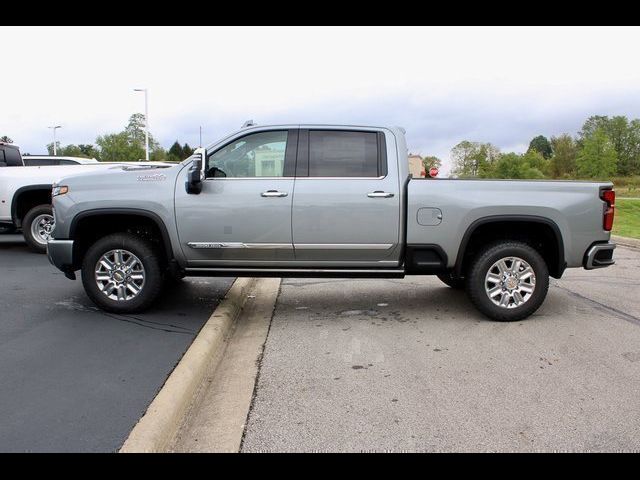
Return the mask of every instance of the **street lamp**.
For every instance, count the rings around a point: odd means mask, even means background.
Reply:
[[[47,127],[53,130],[53,153],[55,157],[57,155],[56,140],[56,129],[61,128],[60,124],[56,126],[49,126]]]
[[[142,89],[134,89],[134,91],[139,92],[144,92],[145,100],[145,155],[146,161],[149,161],[149,145],[148,122],[149,124],[148,117],[148,92],[146,88]]]

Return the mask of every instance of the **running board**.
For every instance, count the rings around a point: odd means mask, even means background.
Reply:
[[[287,269],[265,268],[187,268],[185,271],[185,276],[199,276],[212,277],[216,276],[237,277],[275,277],[330,278],[403,278],[405,275],[405,271],[396,269],[314,269],[292,268]]]

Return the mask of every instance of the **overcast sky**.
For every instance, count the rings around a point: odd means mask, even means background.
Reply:
[[[450,149],[463,139],[493,143],[504,151],[523,151],[534,135],[574,134],[591,114],[640,116],[640,28],[308,28],[166,27],[14,28],[0,27],[3,57],[0,79],[0,135],[9,135],[24,152],[43,153],[52,135],[47,125],[63,125],[57,136],[62,144],[93,143],[97,135],[121,131],[131,113],[144,111],[143,96],[132,91],[136,86],[149,88],[149,122],[152,133],[167,149],[175,139],[197,146],[199,125],[203,127],[203,143],[207,144],[238,128],[248,118],[260,123],[343,123],[399,125],[405,127],[410,150],[423,155],[436,154],[448,165]]]

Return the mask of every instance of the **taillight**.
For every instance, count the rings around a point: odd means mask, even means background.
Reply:
[[[605,231],[611,231],[613,226],[615,205],[615,190],[603,190],[601,193],[601,199],[607,203],[604,208],[603,227]]]

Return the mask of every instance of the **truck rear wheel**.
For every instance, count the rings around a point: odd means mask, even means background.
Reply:
[[[157,298],[163,285],[163,275],[159,256],[151,243],[134,235],[126,233],[114,233],[98,240],[88,249],[82,264],[82,280],[85,291],[92,301],[103,310],[116,313],[131,313],[143,311],[151,306]]]
[[[38,253],[46,253],[46,249],[47,243],[50,238],[54,225],[54,219],[51,205],[44,204],[31,208],[24,217],[22,224],[22,229],[25,240],[31,250]]]
[[[544,301],[548,290],[549,280],[548,268],[542,256],[532,247],[522,242],[508,241],[487,246],[475,258],[466,278],[466,289],[471,301],[480,311],[493,320],[502,321],[516,321],[526,318],[536,311]]]

